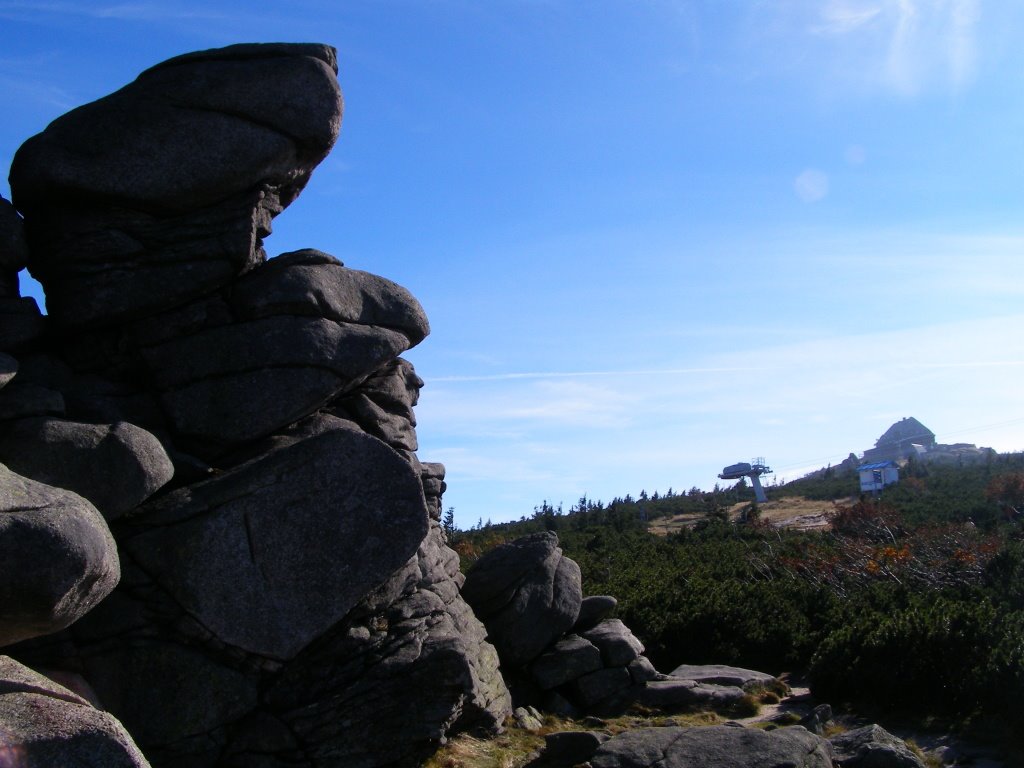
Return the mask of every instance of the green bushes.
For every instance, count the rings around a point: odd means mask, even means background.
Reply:
[[[812,658],[809,670],[814,694],[823,700],[849,703],[864,712],[892,711],[917,715],[925,713],[965,723],[982,714],[1014,711],[1024,691],[1024,616],[1001,614],[988,600],[976,595],[973,600],[913,595],[906,606],[889,614],[866,612],[854,620],[829,632]]]
[[[734,526],[709,515],[701,525],[666,538],[647,534],[636,501],[619,499],[610,507],[578,505],[584,512],[554,518],[564,552],[582,567],[585,595],[610,594],[619,599],[618,616],[640,637],[657,669],[668,671],[683,663],[725,663],[771,672],[808,670],[815,694],[837,707],[845,703],[877,716],[898,711],[922,719],[937,717],[963,725],[983,723],[1024,735],[1024,530],[998,507],[1016,508],[1018,481],[1024,459],[1014,456],[971,467],[924,466],[906,483],[886,491],[885,503],[867,500],[837,508],[836,527],[828,533],[799,533],[758,525]],[[535,519],[458,535],[467,557],[546,521]],[[644,501],[648,520],[657,506],[715,507],[715,495],[688,494]]]
[[[655,666],[667,672],[682,663],[727,663],[766,671],[807,670],[817,696],[837,706],[847,703],[877,715],[894,712],[964,724],[991,720],[1024,731],[1020,702],[1024,700],[1024,544],[1012,539],[1013,528],[989,534],[950,524],[910,527],[891,509],[867,503],[845,511],[835,533],[797,533],[716,523],[665,539],[635,531],[618,534],[593,530],[564,538],[565,552],[582,566],[586,594],[614,594],[619,600],[618,615],[643,641]]]

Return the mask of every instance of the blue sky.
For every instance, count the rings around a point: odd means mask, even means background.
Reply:
[[[336,45],[346,108],[340,141],[298,200],[275,221],[268,253],[314,246],[408,287],[425,306],[434,332],[407,356],[427,382],[417,411],[422,458],[447,464],[449,488],[445,501],[461,525],[518,518],[540,504],[713,485],[723,465],[763,455],[784,480],[867,448],[893,421],[912,414],[948,442],[971,442],[1004,451],[1024,449],[1024,413],[1019,382],[1024,372],[1024,96],[1024,5],[980,0],[617,0],[379,0],[375,2],[0,2],[0,84],[7,107],[0,128],[0,154],[9,162],[19,144],[65,111],[116,89],[158,61],[183,52],[247,41],[317,41]]]

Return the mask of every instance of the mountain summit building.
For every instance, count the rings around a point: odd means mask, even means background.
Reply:
[[[866,463],[897,461],[933,450],[936,446],[935,434],[913,417],[906,417],[892,425],[876,442],[874,448],[865,451],[862,461]]]

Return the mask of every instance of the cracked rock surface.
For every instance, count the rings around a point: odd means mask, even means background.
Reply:
[[[71,764],[53,750],[71,745],[95,765],[167,768],[296,768],[413,766],[458,730],[496,731],[512,707],[487,631],[461,596],[458,562],[439,525],[445,467],[418,459],[414,409],[423,382],[401,354],[423,340],[430,328],[420,303],[402,287],[310,248],[267,259],[264,246],[274,216],[294,201],[338,136],[342,107],[334,48],[317,44],[259,44],[187,54],[157,65],[117,92],[62,116],[18,150],[10,175],[13,206],[0,199],[0,462],[0,549],[0,644],[13,660],[0,666],[0,727],[34,764]],[[48,316],[18,292],[17,271],[25,265],[46,289]],[[29,667],[74,686],[62,689]]]

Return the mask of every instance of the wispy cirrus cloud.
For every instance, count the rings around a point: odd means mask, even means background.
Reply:
[[[37,19],[41,14],[85,17],[92,18],[152,22],[193,20],[214,20],[226,18],[225,14],[200,7],[161,3],[130,3],[98,4],[69,2],[0,2],[0,18],[14,19],[26,21]]]
[[[758,6],[758,15],[770,21],[752,28],[774,37],[785,36],[787,49],[778,49],[778,39],[773,42],[773,50],[790,50],[801,67],[811,66],[831,79],[839,78],[862,87],[879,88],[909,97],[935,87],[958,91],[969,85],[976,74],[981,10],[981,0],[826,0],[822,2],[790,2],[772,0]]]
[[[832,1],[824,4],[821,9],[819,19],[811,25],[810,30],[818,34],[837,35],[848,34],[856,31],[876,20],[882,14],[882,7],[877,4],[857,4],[848,2]]]

